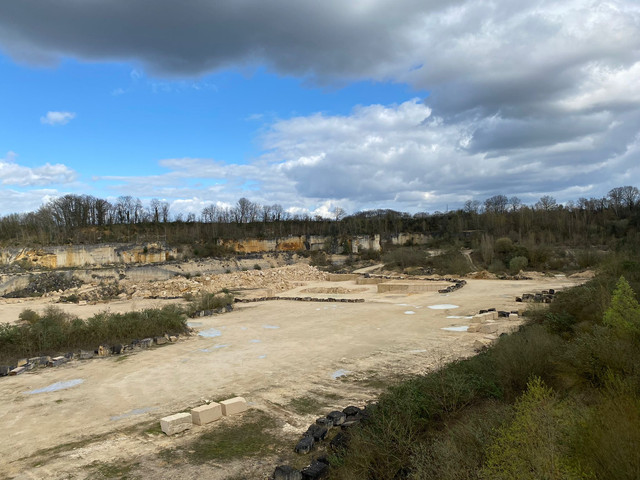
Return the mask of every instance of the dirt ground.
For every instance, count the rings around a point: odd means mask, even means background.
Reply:
[[[274,470],[276,458],[253,462],[250,468],[238,462],[185,466],[181,471],[165,467],[154,455],[161,450],[179,444],[220,427],[220,421],[173,437],[143,433],[143,426],[156,425],[160,418],[211,401],[243,395],[252,407],[278,417],[282,437],[295,439],[317,415],[352,404],[362,405],[376,396],[384,380],[428,371],[439,364],[473,354],[473,344],[483,334],[446,330],[442,328],[470,325],[468,317],[483,308],[514,310],[524,305],[515,302],[515,297],[525,292],[564,288],[585,281],[577,278],[539,276],[533,280],[510,281],[469,279],[466,287],[446,295],[430,292],[415,294],[378,294],[376,285],[356,286],[355,282],[297,281],[297,287],[278,292],[282,296],[305,296],[302,291],[315,291],[314,297],[363,298],[364,303],[330,303],[279,301],[238,304],[233,312],[195,319],[190,325],[200,333],[174,343],[129,355],[71,362],[61,367],[34,370],[22,375],[0,379],[0,429],[5,435],[0,447],[0,477],[21,479],[94,478],[90,466],[99,463],[136,460],[146,466],[138,478],[264,478]],[[97,305],[63,305],[66,309],[85,318],[99,310],[124,311],[163,304],[160,300],[132,299]],[[25,306],[37,310],[46,307],[47,299],[37,301],[0,304],[0,321],[13,321]],[[288,407],[296,398],[317,396],[328,410],[305,415],[297,414]],[[241,419],[224,419],[227,424]]]

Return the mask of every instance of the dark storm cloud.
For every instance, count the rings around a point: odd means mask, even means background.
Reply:
[[[431,92],[425,104],[415,100],[398,105],[360,107],[347,116],[312,115],[275,122],[263,139],[268,153],[260,159],[261,168],[244,169],[248,180],[259,178],[264,191],[278,192],[283,186],[306,199],[349,199],[355,207],[395,200],[397,208],[420,209],[500,192],[528,197],[555,192],[560,200],[577,192],[599,196],[618,183],[638,183],[640,128],[640,6],[636,0],[547,0],[372,1],[156,0],[25,0],[0,2],[0,48],[17,59],[39,63],[70,56],[88,60],[131,60],[155,74],[176,77],[198,75],[225,68],[266,66],[273,71],[326,83],[366,79],[401,82]]]

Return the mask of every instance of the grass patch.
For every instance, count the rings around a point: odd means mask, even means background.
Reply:
[[[268,432],[275,427],[275,420],[262,411],[253,410],[245,414],[241,424],[216,425],[213,430],[203,434],[180,449],[168,449],[161,452],[161,457],[171,463],[187,461],[186,462],[196,464],[202,464],[209,461],[226,462],[236,459],[266,455],[273,450],[274,444],[278,443],[278,439]]]
[[[308,415],[318,413],[321,409],[325,407],[324,401],[323,403],[316,397],[304,396],[302,397],[294,398],[287,404],[287,408],[295,413],[302,415]]]
[[[106,463],[100,463],[94,462],[86,468],[93,470],[92,472],[93,478],[106,479],[110,479],[133,480],[142,478],[141,476],[133,475],[132,471],[139,466],[139,463],[118,462]]]
[[[196,295],[190,294],[184,297],[189,303],[186,308],[185,311],[188,316],[192,316],[201,311],[223,309],[230,305],[233,305],[234,301],[234,297],[229,291],[224,292],[212,293],[202,292]]]

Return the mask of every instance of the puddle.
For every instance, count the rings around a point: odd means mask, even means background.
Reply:
[[[451,327],[446,327],[442,328],[442,330],[460,332],[465,332],[467,331],[469,327],[467,326],[453,326]]]
[[[261,355],[256,358],[260,359],[265,359],[266,357],[266,355]]]
[[[67,389],[82,384],[84,381],[84,379],[75,379],[71,380],[58,382],[42,388],[29,391],[22,393],[28,394],[32,394],[47,393]]]
[[[210,338],[217,337],[222,335],[221,331],[214,328],[208,328],[210,329],[203,330],[199,332],[198,331],[198,335],[206,338]]]
[[[271,325],[263,325],[263,328],[266,329],[277,329],[281,328],[279,326]]]
[[[246,331],[247,329],[248,328],[243,326],[239,328],[241,328],[241,330]]]
[[[425,349],[419,349],[417,350],[411,350],[407,353],[415,354],[418,353],[424,353],[428,351]]]
[[[210,347],[204,349],[200,349],[201,352],[209,353],[210,352],[217,349],[229,347],[231,345],[229,344],[217,344]]]
[[[440,309],[452,309],[459,308],[459,306],[451,304],[440,304],[436,305],[431,305],[427,308],[439,310]]]
[[[251,342],[249,343],[259,343],[262,341],[258,339],[253,339],[249,341]]]
[[[470,319],[474,317],[470,316],[455,316],[452,315],[445,318],[449,319]]]
[[[342,369],[338,369],[340,370],[337,370],[331,374],[331,378],[335,380],[336,379],[351,373],[350,371]]]
[[[204,324],[201,322],[196,322],[188,321],[187,324],[188,327],[194,327],[201,326]]]
[[[413,315],[416,313],[413,311],[405,311],[404,314],[407,315]]]
[[[133,416],[139,415],[150,412],[157,409],[156,407],[144,407],[146,408],[142,408],[134,409],[130,411],[120,415],[110,417],[111,422],[112,421],[116,421],[127,418]]]

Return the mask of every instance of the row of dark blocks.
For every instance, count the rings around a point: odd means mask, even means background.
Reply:
[[[442,293],[450,293],[455,291],[463,287],[467,282],[464,280],[454,280],[447,280],[449,281],[455,281],[455,283],[443,289],[438,289],[438,293],[444,294]]]
[[[349,429],[359,423],[365,423],[371,416],[375,403],[361,409],[355,406],[349,406],[341,411],[332,411],[324,417],[318,418],[315,423],[310,426],[295,446],[294,451],[299,454],[304,455],[308,454],[319,445],[325,442],[330,435],[330,431],[335,428],[341,429],[330,439],[329,448],[338,455],[344,454],[348,446],[350,433]],[[309,480],[325,478],[328,474],[330,467],[326,454],[312,460],[310,464],[300,471],[288,465],[277,466],[271,480]]]
[[[54,357],[48,356],[42,356],[19,360],[16,365],[8,366],[0,366],[0,377],[18,375],[38,367],[57,367],[75,359],[86,360],[96,357],[103,357],[111,355],[118,355],[137,350],[148,348],[154,345],[160,345],[168,343],[173,340],[167,335],[157,337],[147,338],[141,340],[137,339],[126,345],[118,344],[112,346],[106,345],[100,345],[96,350],[80,350],[73,352],[69,352],[59,356]]]
[[[498,317],[505,318],[509,318],[510,313],[511,314],[516,314],[520,313],[516,310],[512,311],[498,311]],[[479,314],[496,311],[496,308],[490,308],[486,309],[480,309],[478,313]]]
[[[522,302],[545,303],[551,303],[555,296],[556,292],[553,288],[548,290],[544,290],[539,293],[525,293],[520,297],[516,297],[516,302]]]
[[[358,299],[342,298],[338,299],[334,298],[299,297],[277,297],[261,297],[248,299],[244,299],[236,298],[235,301],[237,303],[249,303],[266,301],[279,300],[284,300],[306,302],[332,302],[355,303],[361,303],[365,301],[364,299]]]

